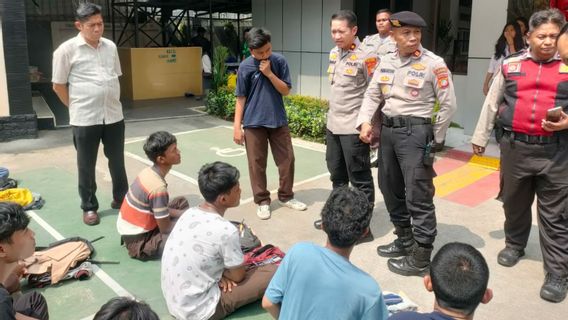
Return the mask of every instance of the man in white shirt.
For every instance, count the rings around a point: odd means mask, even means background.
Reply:
[[[239,172],[235,167],[222,162],[203,165],[199,173],[198,182],[200,191],[205,201],[198,206],[188,209],[178,220],[169,236],[164,249],[161,267],[161,287],[169,312],[177,319],[191,319],[195,320],[222,319],[242,306],[261,299],[276,269],[275,265],[271,264],[247,270],[243,264],[244,258],[240,244],[239,231],[232,223],[223,218],[226,209],[239,206],[241,190],[239,183]]]
[[[99,144],[102,140],[105,155],[109,161],[109,169],[113,186],[113,200],[110,207],[118,210],[129,187],[124,164],[124,123],[120,99],[120,88],[118,77],[122,74],[116,46],[113,42],[102,37],[104,27],[100,6],[90,3],[83,3],[77,8],[75,26],[80,31],[77,36],[61,44],[53,54],[53,89],[63,103],[69,108],[70,124],[73,129],[73,140],[77,153],[79,189],[84,224],[95,225],[99,223],[97,211],[99,207],[96,195],[96,187],[95,169]]]

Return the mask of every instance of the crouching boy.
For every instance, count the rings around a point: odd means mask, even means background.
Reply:
[[[181,156],[177,146],[176,136],[164,131],[160,131],[152,134],[148,137],[143,147],[148,158],[153,162],[153,166],[145,169],[140,173],[130,187],[121,207],[117,221],[117,229],[130,257],[142,260],[147,260],[161,257],[166,240],[176,221],[189,206],[187,200],[183,197],[177,197],[170,202],[165,177],[172,167],[181,162]]]
[[[47,304],[44,297],[40,293],[34,292],[29,292],[22,295],[13,295],[18,298],[13,299],[11,295],[13,293],[19,291],[19,281],[24,272],[23,260],[31,256],[35,250],[35,233],[27,227],[30,221],[20,205],[8,202],[0,202],[0,319],[4,320],[21,319],[40,319],[45,320],[49,319]]]

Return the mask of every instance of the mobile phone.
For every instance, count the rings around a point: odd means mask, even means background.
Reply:
[[[561,111],[564,109],[560,106],[553,108],[547,110],[546,119],[547,121],[556,122],[560,121],[561,117]]]

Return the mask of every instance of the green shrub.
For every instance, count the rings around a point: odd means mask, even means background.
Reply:
[[[284,97],[284,102],[288,118],[289,126],[292,135],[308,140],[319,142],[325,142],[326,114],[328,108],[328,101],[316,98],[297,95]]]
[[[225,62],[229,54],[228,48],[221,46],[216,46],[215,49],[213,59],[213,78],[211,90],[216,92],[220,88],[227,85],[227,81],[228,77]]]
[[[225,120],[233,120],[235,111],[236,99],[234,93],[235,92],[226,87],[219,87],[216,91],[211,91],[207,94],[206,111],[210,114],[221,118]]]
[[[307,140],[319,142],[323,143],[325,141],[326,113],[328,109],[328,101],[316,98],[297,95],[293,95],[284,97],[284,103],[288,119],[290,131],[293,136]],[[210,91],[207,96],[207,112],[212,115],[219,117],[226,120],[232,121],[234,117],[236,98],[233,91],[225,86],[220,88],[216,91]]]

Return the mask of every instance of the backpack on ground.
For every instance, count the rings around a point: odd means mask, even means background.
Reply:
[[[242,253],[246,253],[262,245],[258,237],[254,233],[252,229],[247,225],[243,222],[229,221],[238,229],[241,246]]]
[[[52,284],[56,284],[61,281],[72,278],[82,280],[89,278],[92,274],[92,267],[91,263],[98,263],[90,259],[95,250],[92,243],[102,238],[102,236],[92,241],[79,237],[72,237],[55,242],[44,248],[36,248],[37,251],[29,258],[25,260],[27,268],[28,280],[28,284],[33,287],[41,287]]]
[[[285,253],[275,246],[270,244],[264,245],[266,246],[259,247],[245,254],[244,263],[247,270],[257,267],[269,264],[274,264],[279,265],[281,261],[284,257]]]

